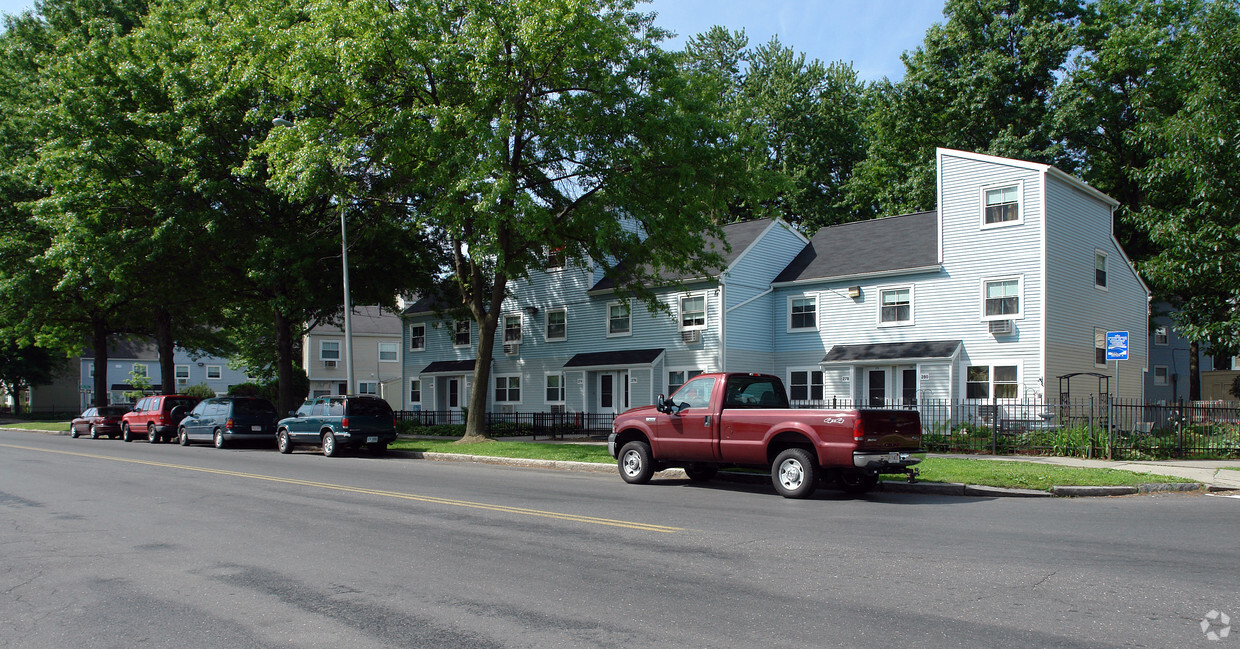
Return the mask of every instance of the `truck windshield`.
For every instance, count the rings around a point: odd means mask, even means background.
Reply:
[[[757,376],[734,376],[729,379],[724,406],[726,408],[789,408],[789,403],[780,383],[771,377]]]

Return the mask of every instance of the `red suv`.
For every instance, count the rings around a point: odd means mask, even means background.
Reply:
[[[183,395],[162,395],[142,398],[136,403],[131,411],[123,414],[121,424],[121,437],[126,442],[130,442],[137,436],[145,435],[150,443],[172,440],[176,435],[177,426],[189,411],[201,400],[196,397]]]

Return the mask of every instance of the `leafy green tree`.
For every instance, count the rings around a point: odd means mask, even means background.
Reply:
[[[1191,81],[1178,110],[1164,122],[1142,124],[1139,134],[1154,155],[1143,180],[1150,198],[1135,216],[1159,252],[1142,265],[1143,273],[1168,294],[1177,297],[1177,308],[1173,314],[1178,330],[1189,339],[1210,344],[1212,354],[1234,355],[1240,348],[1240,290],[1236,280],[1240,275],[1240,203],[1235,199],[1240,182],[1240,95],[1236,91],[1236,79],[1240,78],[1240,4],[1232,0],[1216,0],[1182,27],[1192,35],[1176,65],[1174,75]]]
[[[14,414],[20,414],[22,395],[33,387],[51,384],[59,374],[68,368],[67,358],[61,353],[36,346],[22,345],[11,341],[0,345],[0,392],[12,396],[14,404],[13,409]]]
[[[873,110],[867,119],[867,158],[856,166],[847,187],[850,202],[862,213],[889,214],[934,209],[936,202],[934,149],[940,146],[1055,164],[1064,161],[1051,131],[1050,98],[1070,53],[1077,42],[1075,31],[1081,8],[1080,0],[949,0],[943,10],[947,22],[930,27],[921,48],[903,55],[906,71],[900,82],[883,81],[873,86]]]
[[[465,438],[482,438],[495,331],[509,283],[545,265],[549,248],[560,251],[572,262],[606,265],[625,295],[655,303],[652,287],[661,269],[706,269],[720,257],[703,253],[703,236],[715,234],[734,181],[733,141],[721,122],[717,100],[708,100],[658,44],[664,34],[628,0],[442,0],[401,2],[319,2],[307,19],[275,33],[276,45],[263,50],[267,70],[279,60],[285,85],[296,92],[302,107],[290,114],[298,126],[277,135],[271,153],[277,181],[293,196],[321,193],[329,186],[314,179],[334,175],[350,194],[407,206],[406,227],[429,234],[449,254],[451,276],[480,332]],[[642,259],[646,264],[614,265],[625,259]]]

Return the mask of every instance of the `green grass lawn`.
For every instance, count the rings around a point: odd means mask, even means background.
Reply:
[[[931,457],[921,464],[919,481],[960,483],[988,486],[1048,490],[1054,486],[1103,486],[1185,481],[1178,478],[1110,469],[1067,467],[1038,463],[972,459]],[[604,445],[490,441],[473,444],[458,444],[452,439],[414,439],[402,438],[391,445],[392,450],[445,453],[498,457],[587,462],[609,464],[615,462]],[[26,422],[2,427],[58,432],[68,431],[69,422]],[[899,474],[885,479],[903,479]]]

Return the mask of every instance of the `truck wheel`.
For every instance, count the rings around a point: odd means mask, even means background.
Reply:
[[[147,433],[148,431],[148,443],[153,444],[160,442],[160,436],[156,432],[153,424],[148,424]]]
[[[127,443],[132,441],[132,437],[130,429],[127,423],[122,423],[122,437],[123,441]]]
[[[790,448],[780,453],[776,458],[772,466],[772,482],[777,492],[787,498],[807,498],[815,491],[817,485],[819,468],[809,451],[801,448]]]
[[[643,484],[649,481],[654,472],[653,462],[650,447],[647,443],[640,441],[633,441],[624,445],[618,457],[618,463],[621,476],[628,484]]]
[[[289,437],[289,433],[284,429],[280,429],[277,434],[277,448],[281,454],[287,454],[291,453],[293,449],[293,445]]]
[[[221,430],[215,429],[213,437],[213,441],[215,448],[219,449],[223,449],[228,445],[223,435]]]
[[[685,466],[684,470],[688,478],[692,482],[705,482],[711,480],[717,475],[718,469],[716,465],[708,463],[695,463]]]
[[[178,440],[181,446],[190,446],[190,441],[186,430],[183,426],[179,428],[178,435]]]
[[[878,482],[877,476],[865,473],[854,471],[843,471],[838,474],[837,481],[838,485],[845,493],[854,494],[862,494],[867,492],[874,488]]]
[[[334,434],[330,431],[323,433],[321,444],[323,451],[325,457],[331,457],[338,454],[339,451]]]

